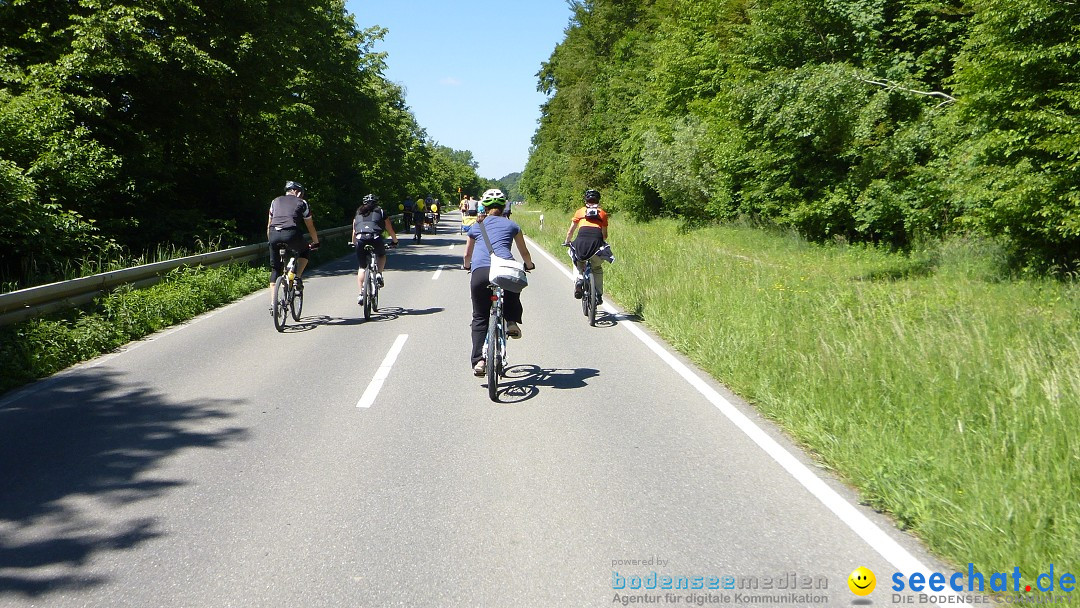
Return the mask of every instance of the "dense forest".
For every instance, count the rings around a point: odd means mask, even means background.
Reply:
[[[519,172],[512,172],[497,180],[498,187],[503,190],[511,201],[521,201],[523,196],[520,190],[520,183],[522,174]]]
[[[402,90],[383,76],[384,55],[371,49],[384,33],[378,28],[361,29],[340,0],[117,0],[0,0],[0,279],[9,287],[54,277],[71,259],[138,252],[164,242],[190,248],[200,243],[241,244],[264,238],[267,204],[290,178],[306,185],[319,228],[344,225],[363,194],[371,191],[392,202],[427,192],[450,200],[459,186],[479,192],[483,185],[470,152],[451,150],[429,139],[405,104]]]
[[[1057,0],[576,0],[567,34],[538,73],[539,89],[548,94],[521,186],[527,198],[547,206],[574,207],[585,187],[601,188],[608,205],[640,218],[675,216],[694,222],[744,219],[795,228],[810,239],[875,242],[901,247],[957,233],[997,241],[1026,268],[1075,268],[1080,257],[1080,2]]]

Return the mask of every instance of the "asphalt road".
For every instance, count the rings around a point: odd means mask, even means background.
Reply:
[[[357,304],[353,259],[339,259],[307,274],[304,318],[281,335],[273,329],[264,292],[0,398],[0,606],[609,606],[630,598],[666,605],[737,605],[736,594],[770,596],[751,603],[762,606],[890,604],[890,575],[911,568],[945,569],[883,517],[859,506],[854,494],[818,467],[769,423],[653,338],[640,324],[610,308],[596,328],[589,328],[563,269],[534,250],[537,266],[524,293],[524,338],[509,342],[510,376],[499,403],[489,401],[483,381],[470,372],[468,276],[460,267],[463,242],[455,214],[442,218],[441,233],[391,252],[380,314],[366,323]],[[846,579],[860,565],[878,574],[877,590],[865,599],[851,594]],[[666,576],[704,577],[702,590],[645,589]],[[389,363],[375,399],[360,401],[382,366]],[[727,576],[760,588],[723,589]],[[808,579],[819,589],[789,590]],[[715,575],[722,589],[706,588]]]

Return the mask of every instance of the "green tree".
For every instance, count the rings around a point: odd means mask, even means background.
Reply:
[[[983,233],[1008,236],[1024,257],[1038,264],[1076,265],[1080,258],[1080,121],[1080,4],[1050,0],[972,0],[974,11],[972,32],[958,59],[955,77],[960,137],[952,150],[947,184],[950,194],[960,202],[964,215],[964,225]]]

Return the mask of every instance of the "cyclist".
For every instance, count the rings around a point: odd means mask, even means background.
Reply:
[[[490,253],[479,224],[473,224],[468,231],[463,263],[464,269],[471,270],[470,287],[472,306],[472,346],[471,361],[474,375],[483,376],[486,371],[486,360],[483,352],[492,301],[489,287]],[[506,196],[498,189],[489,189],[483,194],[479,204],[480,219],[496,255],[503,258],[512,259],[511,243],[516,244],[528,270],[535,268],[520,227],[515,223],[501,216],[506,204]],[[521,338],[520,325],[523,311],[519,293],[504,291],[504,313],[507,323],[507,335],[512,338]]]
[[[371,253],[377,256],[376,262],[379,272],[375,278],[380,288],[384,285],[383,271],[386,263],[386,247],[382,235],[384,229],[389,233],[392,239],[392,246],[396,246],[398,242],[396,233],[387,214],[378,204],[378,198],[373,194],[369,194],[364,197],[361,205],[357,210],[354,218],[352,230],[352,241],[356,247],[356,256],[359,264],[357,279],[360,292],[357,299],[359,304],[363,304],[366,271]],[[373,252],[367,252],[365,245],[373,245]]]
[[[412,226],[413,210],[416,205],[411,198],[405,196],[405,205],[401,213],[401,220],[405,225],[405,232],[409,232],[409,227]]]
[[[314,226],[310,208],[304,197],[305,191],[301,184],[290,180],[285,183],[285,195],[274,198],[270,205],[267,230],[270,253],[271,277],[270,276],[271,312],[273,307],[275,280],[282,274],[284,261],[279,256],[278,245],[286,242],[290,251],[298,258],[296,274],[296,290],[303,291],[301,277],[308,262],[309,249],[300,230],[300,223],[304,224],[311,238],[311,250],[319,247],[319,239]]]
[[[575,280],[574,297],[580,299],[583,294],[583,273],[586,261],[591,259],[596,288],[597,303],[602,305],[603,283],[603,261],[613,262],[614,258],[606,241],[608,237],[608,215],[600,206],[600,192],[594,189],[587,189],[584,194],[585,205],[574,214],[563,245],[572,247],[575,269],[574,276]],[[578,229],[577,237],[573,238],[575,229]]]

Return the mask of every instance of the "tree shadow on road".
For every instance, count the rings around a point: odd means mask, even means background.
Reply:
[[[166,534],[159,518],[104,519],[101,513],[162,496],[188,482],[166,477],[157,471],[162,460],[193,448],[223,448],[246,437],[244,430],[225,425],[236,402],[229,400],[176,401],[146,386],[124,380],[120,374],[98,368],[75,371],[34,385],[0,406],[0,604],[13,597],[47,598],[50,593],[93,588],[109,581],[87,566],[97,554],[127,550]]]
[[[507,368],[503,378],[500,382],[497,394],[499,402],[508,404],[524,402],[538,395],[542,386],[558,389],[574,389],[583,388],[588,385],[587,380],[599,376],[599,370],[591,368],[579,368],[569,369],[553,368],[549,369],[530,364],[519,364]]]

